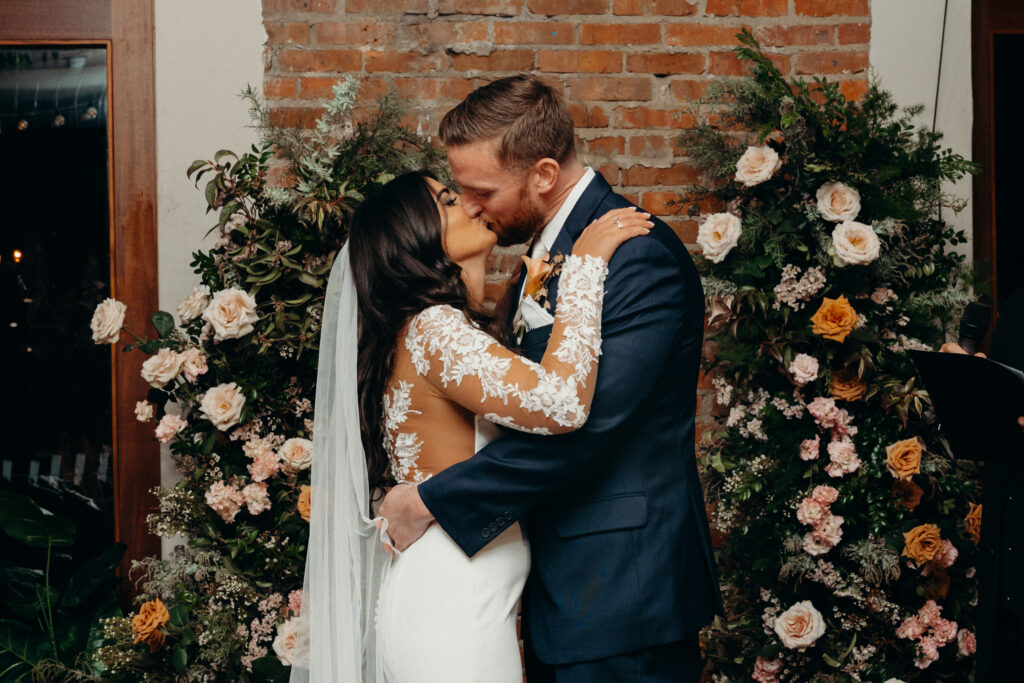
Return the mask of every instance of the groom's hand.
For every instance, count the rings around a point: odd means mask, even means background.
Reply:
[[[378,515],[388,520],[387,532],[393,542],[396,549],[403,551],[420,538],[434,519],[430,512],[423,503],[416,487],[408,484],[399,484],[391,489],[380,504]]]

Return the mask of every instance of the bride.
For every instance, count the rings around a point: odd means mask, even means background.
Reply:
[[[476,417],[510,428],[546,435],[576,430],[586,421],[593,395],[599,355],[603,282],[611,255],[624,240],[649,232],[648,216],[631,208],[612,210],[587,228],[560,269],[558,304],[548,347],[539,365],[502,346],[504,323],[483,308],[485,263],[498,237],[461,208],[459,196],[425,173],[409,173],[395,179],[360,205],[352,219],[348,243],[335,261],[325,303],[315,411],[311,525],[304,584],[302,620],[291,681],[402,683],[521,683],[522,675],[515,623],[517,602],[529,570],[529,546],[515,523],[470,560],[436,524],[402,554],[391,548],[381,519],[371,519],[372,492],[394,485],[415,485],[456,462],[467,459],[482,445]]]

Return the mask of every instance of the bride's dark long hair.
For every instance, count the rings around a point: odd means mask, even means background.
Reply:
[[[358,295],[359,319],[358,383],[362,440],[367,459],[370,490],[393,484],[384,445],[383,397],[394,367],[398,335],[410,319],[430,306],[446,304],[464,312],[468,318],[497,338],[500,333],[499,324],[492,315],[471,305],[467,289],[461,277],[461,268],[446,255],[442,241],[443,225],[436,198],[426,180],[430,175],[424,172],[410,172],[397,177],[362,202],[353,214],[348,238],[352,270]]]

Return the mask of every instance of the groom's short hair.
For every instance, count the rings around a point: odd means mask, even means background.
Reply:
[[[473,91],[463,101],[444,116],[439,126],[439,136],[445,146],[455,146],[493,139],[498,141],[498,160],[505,166],[514,170],[523,170],[542,158],[551,158],[562,163],[575,153],[573,120],[565,103],[552,88],[533,76],[521,74],[492,82]]]

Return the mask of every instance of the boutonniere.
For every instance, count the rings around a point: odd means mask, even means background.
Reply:
[[[521,257],[526,267],[526,280],[524,286],[524,295],[534,299],[546,309],[551,309],[547,298],[548,294],[547,284],[553,277],[557,277],[561,270],[565,258],[560,252],[553,255],[547,254],[542,257],[532,258],[526,255]]]

